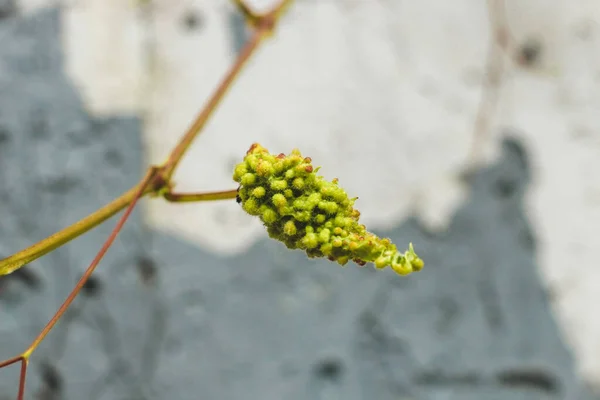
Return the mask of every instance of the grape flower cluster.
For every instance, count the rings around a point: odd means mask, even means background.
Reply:
[[[397,274],[405,275],[422,269],[424,264],[414,251],[412,242],[406,252],[400,253],[392,242],[387,238],[381,238],[367,231],[365,226],[359,223],[360,212],[353,207],[356,198],[349,198],[346,192],[338,186],[338,180],[328,181],[317,173],[320,168],[314,168],[309,157],[304,158],[296,148],[288,155],[282,154],[274,155],[256,142],[250,147],[243,161],[235,167],[233,178],[239,184],[237,200],[248,214],[259,217],[265,226],[270,237],[284,243],[288,248],[304,250],[308,257],[325,257],[343,266],[351,260],[361,266],[371,261],[379,270],[389,265]]]

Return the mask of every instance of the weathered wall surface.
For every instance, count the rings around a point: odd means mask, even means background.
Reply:
[[[594,398],[585,387],[600,381],[600,322],[590,304],[598,301],[597,244],[598,186],[593,173],[599,167],[598,64],[600,7],[594,2],[505,2],[513,42],[539,41],[543,52],[528,69],[509,63],[483,152],[486,164],[467,177],[461,175],[471,142],[490,38],[487,11],[483,2],[420,2],[418,6],[391,2],[303,2],[285,19],[276,39],[259,53],[183,165],[176,181],[183,190],[231,188],[230,170],[251,142],[259,141],[276,152],[299,147],[358,197],[365,222],[402,244],[411,239],[427,261],[426,271],[405,280],[389,274],[313,261],[266,241],[260,225],[243,215],[234,203],[174,207],[158,202],[144,204],[145,216],[137,213],[71,313],[35,354],[28,383],[30,396],[43,392],[62,398],[347,398],[482,399]],[[230,6],[218,1],[158,1],[153,3],[87,0],[48,10],[48,2],[0,3],[0,201],[0,250],[5,256],[85,215],[135,182],[145,163],[161,161],[233,58],[246,34]],[[111,225],[95,230],[64,249],[1,281],[0,356],[9,357],[23,349],[47,320],[106,236]],[[16,370],[0,372],[0,391],[8,395],[16,394]]]

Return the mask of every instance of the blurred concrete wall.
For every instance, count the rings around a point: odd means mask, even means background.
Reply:
[[[266,241],[261,225],[243,214],[234,202],[173,206],[157,201],[145,203],[99,271],[98,280],[40,352],[30,392],[48,390],[48,376],[54,371],[65,383],[53,392],[69,398],[403,398],[592,398],[585,388],[600,384],[600,321],[593,305],[599,302],[600,276],[597,267],[600,185],[594,175],[599,166],[600,6],[594,1],[557,1],[454,2],[334,1],[298,1],[283,21],[276,37],[260,50],[181,167],[175,179],[181,191],[231,188],[231,168],[255,140],[277,153],[298,147],[357,197],[365,223],[400,242],[414,241],[428,263],[426,271],[409,278],[310,261]],[[146,163],[162,161],[240,49],[247,32],[235,10],[226,1],[166,1],[78,0],[63,3],[31,0],[0,5],[0,107],[2,183],[2,253],[7,255],[85,215],[134,183]],[[7,357],[21,350],[42,326],[108,232],[109,227],[96,230],[59,253],[32,264],[25,273],[4,281],[0,353]],[[14,372],[1,372],[6,394],[16,391]],[[482,140],[471,153],[475,136]]]

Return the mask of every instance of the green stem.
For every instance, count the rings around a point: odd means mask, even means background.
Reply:
[[[165,193],[163,197],[168,201],[177,203],[184,202],[214,201],[216,200],[235,199],[237,194],[237,188],[236,190],[222,191],[218,192],[198,193]]]
[[[46,254],[72,240],[84,233],[92,229],[113,216],[128,206],[136,196],[139,186],[135,186],[108,204],[93,213],[62,230],[53,234],[39,242],[0,261],[0,276],[8,274]],[[144,190],[143,195],[146,195],[153,191],[150,185]]]

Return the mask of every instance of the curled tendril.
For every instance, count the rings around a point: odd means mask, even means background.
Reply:
[[[388,238],[381,238],[367,231],[364,225],[359,223],[360,212],[353,207],[356,198],[349,198],[346,192],[338,186],[338,180],[328,181],[316,173],[320,168],[314,168],[309,157],[303,157],[297,148],[288,155],[282,154],[274,155],[259,144],[255,143],[249,149],[243,161],[235,167],[233,178],[239,184],[237,200],[248,214],[259,217],[265,226],[270,237],[284,243],[288,248],[304,250],[309,257],[325,257],[342,265],[351,260],[361,266],[371,261],[379,270],[389,265],[398,274],[405,275],[422,269],[424,264],[414,251],[412,242],[407,251],[401,254]]]

